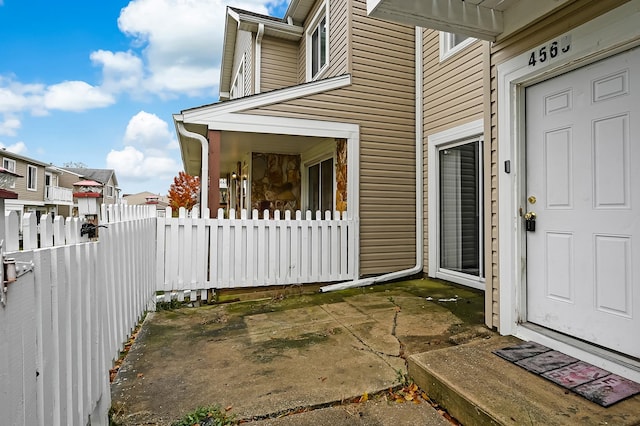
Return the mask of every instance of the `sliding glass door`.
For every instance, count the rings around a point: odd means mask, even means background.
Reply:
[[[467,277],[477,280],[484,278],[483,263],[482,192],[481,143],[478,139],[453,145],[443,146],[437,149],[438,161],[438,230],[438,271],[445,279],[457,276],[462,278]]]

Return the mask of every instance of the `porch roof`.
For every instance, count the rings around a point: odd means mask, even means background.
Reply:
[[[200,175],[202,167],[202,146],[198,137],[206,137],[209,128],[222,131],[220,159],[221,174],[235,170],[235,164],[240,153],[264,151],[269,146],[273,152],[283,153],[299,153],[301,136],[284,135],[273,131],[267,132],[263,130],[264,126],[257,122],[271,118],[256,115],[248,122],[245,116],[239,119],[233,117],[254,109],[345,87],[351,85],[351,75],[345,75],[307,83],[223,102],[191,108],[173,116],[186,174]],[[322,138],[309,138],[304,141],[306,147],[314,143],[321,143]],[[181,126],[188,132],[180,132]],[[336,128],[340,126],[336,122]]]
[[[511,0],[430,0],[407,2],[403,0],[367,0],[367,11],[370,16],[374,17],[437,30],[461,34],[485,40],[494,41],[520,30],[528,26],[557,9],[576,0],[539,0],[533,1]]]

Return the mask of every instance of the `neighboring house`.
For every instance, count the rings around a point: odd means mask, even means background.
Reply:
[[[61,183],[61,177],[66,173],[61,169],[49,164],[7,151],[3,149],[0,153],[3,168],[23,176],[16,180],[14,187],[9,189],[18,194],[18,199],[7,200],[6,209],[18,212],[20,219],[25,212],[35,212],[38,218],[46,214],[63,214],[68,211],[73,204],[72,190],[68,187],[64,187]]]
[[[96,192],[97,211],[100,212],[100,206],[104,204],[120,204],[120,197],[117,178],[113,169],[108,169],[77,168],[63,167],[62,169],[66,173],[61,179],[65,186],[74,188],[74,194],[79,194],[83,191],[77,184],[83,181],[92,181],[99,184],[91,187],[91,192]],[[71,215],[78,216],[78,196],[74,195],[75,206]]]
[[[623,1],[563,0],[528,2],[511,0],[404,2],[400,0],[368,0],[369,15],[492,41],[484,44],[484,136],[486,143],[484,162],[485,230],[486,322],[504,334],[511,334],[555,348],[638,381],[640,377],[640,260],[640,170],[636,165],[640,160],[640,51],[640,0]]]
[[[396,272],[413,274],[422,272],[422,155],[421,120],[416,120],[416,106],[422,102],[421,89],[416,90],[415,77],[422,64],[415,52],[420,52],[421,38],[414,27],[391,23],[367,17],[365,0],[292,0],[283,20],[233,8],[227,9],[220,82],[220,102],[184,110],[174,118],[186,173],[203,177],[201,204],[215,217],[218,208],[269,211],[271,215],[277,210],[339,211],[359,221],[359,239],[357,243],[357,277]],[[220,194],[220,178],[229,184]]]
[[[169,205],[169,200],[167,196],[160,195],[146,191],[141,193],[133,194],[126,194],[122,196],[122,200],[124,204],[131,205],[155,205],[158,212],[163,212]]]

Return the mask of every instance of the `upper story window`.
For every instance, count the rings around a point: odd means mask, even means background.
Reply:
[[[109,185],[108,184],[105,188],[105,196],[109,197],[113,197],[114,193],[114,187]]]
[[[230,99],[240,98],[244,96],[244,90],[245,84],[244,86],[245,63],[245,55],[243,55],[234,79],[233,83],[231,87],[230,95]]]
[[[476,39],[465,35],[453,33],[440,32],[440,61],[442,61],[453,55],[457,52],[461,50],[475,41]]]
[[[16,173],[16,161],[12,159],[7,158],[3,158],[3,160],[2,167],[7,170],[12,171],[10,172]],[[15,188],[15,181],[11,186],[10,188]]]
[[[31,165],[27,165],[27,189],[33,191],[37,190],[37,169],[36,167]]]
[[[328,6],[326,0],[316,14],[310,24],[306,36],[306,42],[307,46],[306,53],[306,71],[307,81],[315,80],[326,68],[329,62],[329,21]]]

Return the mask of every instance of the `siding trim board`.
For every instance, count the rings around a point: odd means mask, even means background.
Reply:
[[[606,369],[636,381],[640,381],[640,370],[628,368],[623,361],[592,349],[589,345],[574,343],[526,326],[526,309],[525,273],[521,267],[521,260],[524,255],[524,233],[517,210],[526,196],[523,176],[525,172],[524,143],[524,87],[586,65],[640,45],[640,0],[633,0],[562,34],[547,33],[550,38],[539,45],[519,45],[518,53],[498,65],[492,88],[497,88],[497,95],[493,102],[493,113],[497,113],[497,129],[493,126],[492,135],[498,157],[492,152],[492,192],[497,191],[499,206],[492,203],[492,215],[498,214],[497,223],[494,223],[492,247],[495,266],[499,262],[499,269],[494,271],[494,303],[498,300],[500,334],[511,334],[526,340],[533,339],[570,355],[601,366]],[[566,36],[571,37],[571,50],[554,61],[534,66],[529,65],[529,51],[537,50],[548,42]],[[511,173],[507,174],[503,166],[505,161],[511,161]]]

